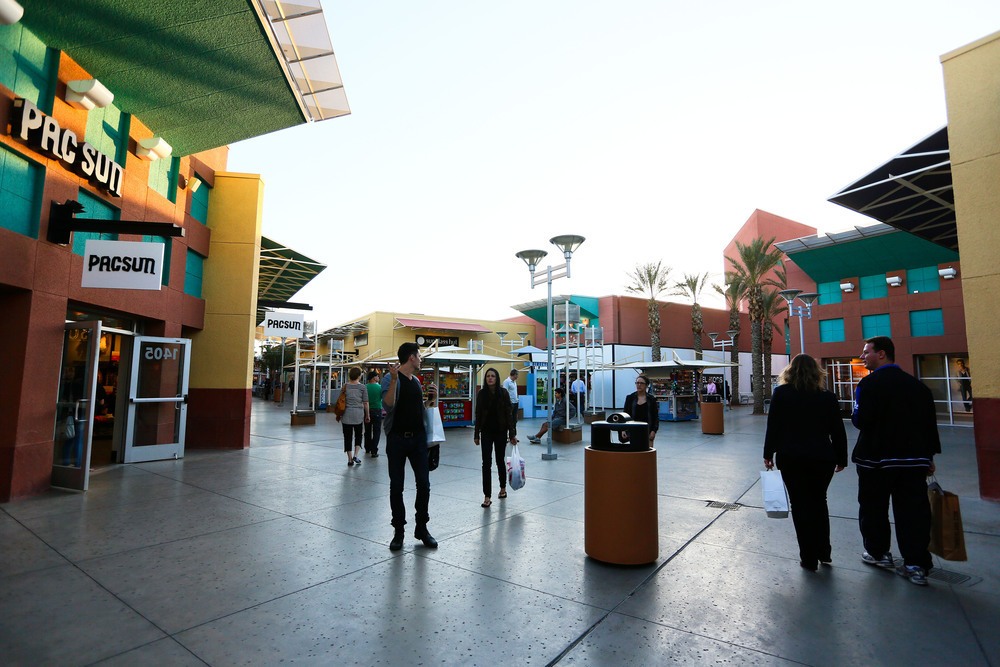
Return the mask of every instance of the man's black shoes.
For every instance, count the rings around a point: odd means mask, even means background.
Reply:
[[[433,549],[438,548],[438,542],[429,532],[424,526],[420,528],[417,528],[414,534],[415,539],[422,541],[425,547]]]
[[[390,551],[397,551],[403,548],[404,534],[402,531],[396,531],[394,536],[389,545]]]

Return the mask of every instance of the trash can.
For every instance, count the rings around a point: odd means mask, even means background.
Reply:
[[[656,450],[649,447],[648,426],[645,422],[610,421],[615,415],[610,415],[609,420],[591,423],[591,445],[585,449],[585,552],[593,559],[613,564],[636,565],[654,562],[658,557],[658,524]],[[620,442],[619,432],[628,433],[627,442]]]
[[[701,406],[702,410],[701,418],[702,422],[702,430],[703,434],[724,434],[724,418],[723,403],[719,401],[713,401],[711,402],[703,402]]]

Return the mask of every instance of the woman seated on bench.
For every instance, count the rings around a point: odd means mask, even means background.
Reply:
[[[552,427],[558,431],[566,426],[567,407],[567,403],[565,399],[565,389],[556,387],[555,392],[556,401],[553,410]],[[535,435],[528,438],[529,442],[535,444],[539,444],[543,435],[548,431],[550,426],[548,420],[542,424],[540,431]],[[573,419],[576,415],[576,410],[572,403],[568,404],[569,412],[569,419]]]

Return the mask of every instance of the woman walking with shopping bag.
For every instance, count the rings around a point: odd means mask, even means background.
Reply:
[[[780,373],[779,384],[771,397],[763,454],[765,469],[772,470],[776,459],[788,492],[791,512],[798,542],[801,568],[816,571],[819,563],[831,564],[830,530],[827,491],[834,473],[842,471],[847,465],[847,445],[845,428],[836,395],[825,389],[826,374],[812,357],[801,353]]]
[[[516,437],[516,423],[513,419],[509,395],[500,385],[500,377],[497,369],[489,368],[484,375],[484,384],[477,394],[474,433],[474,444],[481,446],[482,460],[482,485],[484,500],[481,506],[486,509],[492,505],[492,463],[495,458],[500,488],[499,499],[507,498],[506,472],[504,456],[507,442],[516,445],[518,441]]]

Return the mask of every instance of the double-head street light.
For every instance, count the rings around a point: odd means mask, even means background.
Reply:
[[[552,423],[554,410],[553,381],[553,319],[552,282],[558,278],[570,277],[570,262],[573,252],[585,241],[585,237],[576,235],[560,235],[550,239],[550,243],[557,246],[563,253],[565,262],[556,266],[548,265],[544,274],[536,276],[536,269],[548,253],[543,250],[533,249],[520,251],[515,255],[525,262],[530,272],[532,289],[541,284],[547,284],[546,334],[547,365],[546,392],[548,411],[547,452],[542,454],[542,460],[554,460],[558,456],[552,452]]]
[[[712,332],[706,333],[712,342],[714,348],[721,348],[723,353],[723,360],[726,361],[726,348],[732,348],[735,341],[735,337],[739,332],[735,330],[728,330],[724,333],[728,336],[728,339],[719,338],[720,334],[716,332]],[[723,398],[729,405],[729,411],[732,406],[732,401],[727,398],[725,372],[723,375],[723,390],[722,394]],[[729,386],[732,386],[732,367],[728,367],[730,375]],[[738,355],[737,357],[737,369],[738,367]]]
[[[787,301],[789,317],[798,317],[800,322],[800,353],[805,353],[804,340],[804,327],[803,318],[811,319],[811,308],[813,303],[818,297],[819,293],[805,293],[798,289],[792,289],[779,290],[778,294]],[[796,298],[804,305],[793,305]]]

